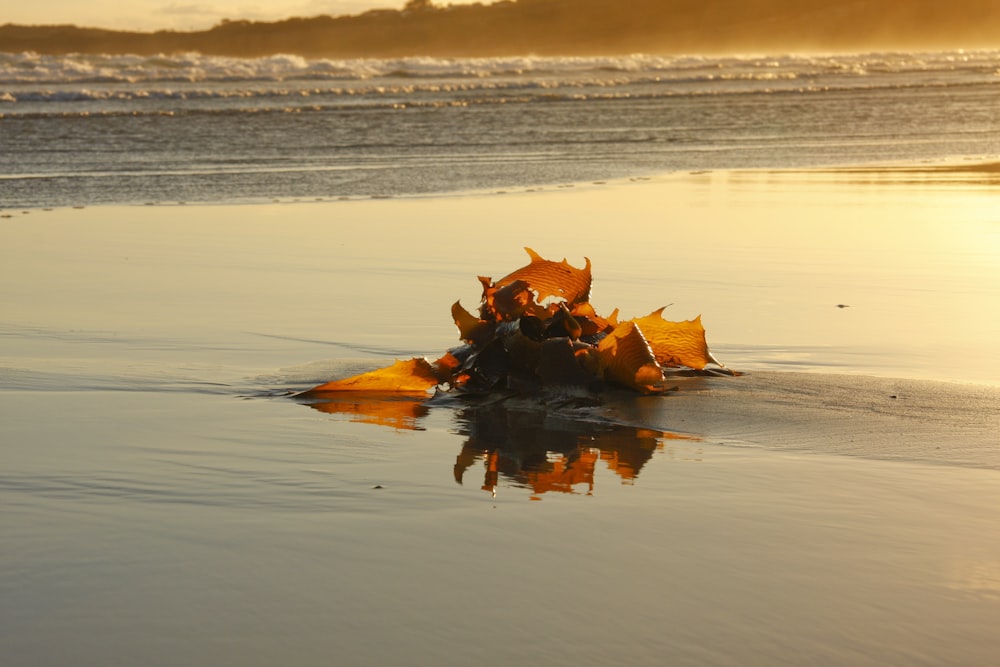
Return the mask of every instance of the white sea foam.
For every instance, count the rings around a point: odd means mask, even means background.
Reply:
[[[252,111],[290,104],[294,107],[380,106],[405,104],[410,107],[575,100],[654,99],[666,97],[906,88],[1000,84],[1000,51],[942,53],[710,58],[701,56],[519,57],[468,59],[417,58],[337,60],[284,55],[248,59],[188,54],[148,56],[0,54],[0,99],[6,114],[125,113],[184,112],[186,102],[198,102],[188,110]],[[233,102],[247,101],[237,109]]]
[[[799,78],[811,76],[869,76],[876,73],[898,75],[960,72],[970,77],[996,78],[1000,63],[1000,51],[961,52],[762,57],[756,56],[713,58],[698,56],[663,56],[641,55],[596,57],[401,58],[397,59],[308,59],[293,55],[279,55],[257,58],[234,58],[191,53],[155,56],[84,54],[54,56],[31,53],[0,54],[0,85],[29,84],[179,82],[245,82],[304,80],[344,80],[351,81],[394,78],[496,78],[575,77],[620,74],[625,78],[657,76],[673,79],[693,76],[748,79]]]

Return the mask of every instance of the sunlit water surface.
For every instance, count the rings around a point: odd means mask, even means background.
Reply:
[[[1000,51],[957,51],[953,52],[710,57],[706,56],[524,57],[464,59],[313,60],[287,55],[245,59],[187,53],[157,56],[0,54],[0,189],[0,207],[12,208],[157,202],[264,202],[297,198],[384,197],[569,183],[696,169],[795,168],[1000,154]]]

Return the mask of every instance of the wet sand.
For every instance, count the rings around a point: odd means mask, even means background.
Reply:
[[[627,422],[695,434],[720,444],[809,451],[869,458],[1000,469],[1000,388],[990,386],[840,374],[786,373],[762,371],[735,378],[681,378],[676,381],[679,391],[664,401],[613,400],[614,412]]]
[[[991,665],[1000,650],[1000,516],[1000,359],[989,351],[1000,335],[1000,209],[994,168],[955,169],[686,174],[637,182],[433,199],[228,206],[178,206],[15,212],[0,220],[0,534],[0,649],[9,664],[425,664],[478,663],[744,665]],[[609,393],[601,410],[567,414],[514,403],[483,410],[401,403],[385,413],[353,400],[323,411],[290,399],[287,393],[406,356],[436,354],[456,342],[447,309],[457,299],[474,308],[479,292],[475,275],[501,275],[525,262],[524,244],[556,259],[594,261],[594,306],[638,316],[664,305],[677,320],[702,315],[713,350],[744,377],[677,378],[678,391],[662,398]]]

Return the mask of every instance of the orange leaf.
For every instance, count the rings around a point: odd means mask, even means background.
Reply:
[[[451,311],[453,319],[460,332],[460,339],[467,342],[471,342],[482,344],[490,332],[488,323],[474,316],[465,309],[458,300],[452,306]]]
[[[430,363],[421,357],[405,361],[397,361],[390,366],[339,380],[332,381],[313,388],[302,394],[309,395],[331,392],[366,392],[423,393],[440,383]]]
[[[624,322],[617,327],[599,343],[598,350],[600,365],[607,379],[623,386],[645,393],[654,393],[662,391],[663,375],[653,353],[639,328],[632,322]]]
[[[530,264],[515,271],[496,282],[494,287],[499,288],[519,280],[525,281],[533,292],[537,293],[537,300],[540,304],[550,297],[562,298],[571,305],[589,300],[592,279],[590,258],[585,258],[586,263],[583,270],[572,266],[564,259],[561,263],[544,259],[533,250],[526,247],[525,249],[531,259]]]
[[[610,318],[603,318],[598,315],[592,305],[588,302],[584,302],[576,305],[572,308],[571,313],[578,321],[581,326],[581,335],[589,336],[602,332],[607,332],[613,329],[618,323],[616,319],[617,315],[617,308]]]
[[[644,317],[629,320],[637,325],[652,349],[658,363],[665,367],[685,366],[700,371],[710,362],[716,362],[709,351],[705,336],[705,330],[701,324],[700,315],[693,320],[678,322],[668,321],[662,318],[663,307]]]

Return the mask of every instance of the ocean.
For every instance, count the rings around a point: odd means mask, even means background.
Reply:
[[[1000,154],[1000,51],[715,57],[622,56],[618,57],[355,60],[310,60],[290,55],[244,59],[185,54],[152,56],[0,54],[0,209],[110,204],[251,202],[413,196],[464,191],[490,191],[707,169],[783,168],[933,161]]]

